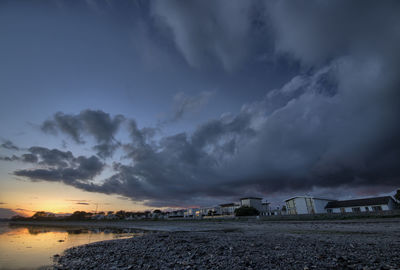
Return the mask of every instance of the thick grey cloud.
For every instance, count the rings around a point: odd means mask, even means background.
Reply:
[[[23,154],[20,159],[21,159],[21,161],[28,163],[36,163],[38,162],[38,158],[37,155],[30,153],[26,154]]]
[[[35,181],[45,180],[48,181],[62,181],[67,184],[72,185],[80,181],[86,181],[91,180],[102,172],[105,164],[99,160],[96,156],[86,157],[82,156],[74,157],[71,152],[64,152],[57,149],[49,149],[42,147],[31,147],[29,150],[36,158],[34,162],[40,166],[38,168],[18,170],[13,173],[17,176],[21,176],[29,178]]]
[[[2,147],[9,150],[19,150],[19,147],[17,146],[12,142],[8,140],[6,140],[1,144],[1,148]]]
[[[100,110],[85,110],[76,115],[70,115],[59,112],[54,115],[52,119],[45,121],[42,125],[42,130],[49,133],[56,133],[59,131],[68,135],[77,143],[85,143],[82,136],[87,134],[93,137],[98,144],[94,148],[100,157],[108,157],[112,155],[119,144],[114,138],[121,124],[126,119],[121,115],[117,115],[113,117],[106,113]]]
[[[114,174],[98,184],[88,181],[101,171],[102,165],[95,157],[78,159],[63,152],[66,156],[58,159],[59,152],[29,151],[38,156],[38,163],[54,167],[19,171],[14,174],[38,180],[61,181],[87,191],[121,195],[134,200],[143,200],[148,205],[167,206],[202,204],[210,204],[214,201],[245,195],[263,195],[275,192],[304,192],[311,189],[378,187],[398,187],[400,176],[400,128],[398,121],[400,110],[400,80],[398,73],[400,66],[400,17],[400,6],[397,1],[306,1],[238,2],[222,7],[223,2],[193,1],[189,2],[167,1],[156,1],[152,7],[153,14],[190,65],[197,67],[218,61],[226,70],[232,70],[254,53],[251,37],[255,21],[263,20],[272,42],[267,42],[266,47],[273,45],[277,55],[301,64],[305,69],[278,89],[266,89],[265,97],[253,103],[245,104],[238,113],[227,114],[199,125],[192,133],[184,132],[155,139],[155,128],[139,128],[134,120],[129,121],[128,126],[131,141],[122,143],[123,159],[113,164]],[[62,131],[81,143],[85,134],[94,137],[99,144],[97,151],[111,153],[115,150],[108,148],[124,116],[113,118],[103,112],[85,111],[77,115],[57,114],[43,125],[45,131]],[[176,112],[178,118],[197,105],[197,101],[183,96]],[[259,7],[262,18],[252,18],[254,6]],[[45,155],[56,155],[50,161]]]
[[[69,151],[61,151],[57,149],[50,149],[43,147],[39,147],[35,146],[37,147],[31,147],[27,150],[37,158],[40,158],[40,164],[48,166],[66,167],[70,166],[68,165],[74,161],[74,159],[73,154]]]

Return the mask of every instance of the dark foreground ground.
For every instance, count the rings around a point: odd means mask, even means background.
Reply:
[[[386,219],[365,221],[361,220],[328,222],[260,222],[252,221],[246,222],[184,223],[183,228],[191,228],[185,231],[173,230],[174,231],[148,233],[143,236],[129,239],[106,241],[78,247],[68,250],[61,256],[55,256],[55,269],[400,269],[400,219]],[[179,228],[179,223],[175,223],[173,228]]]

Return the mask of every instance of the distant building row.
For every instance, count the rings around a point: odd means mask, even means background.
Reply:
[[[219,206],[202,208],[191,208],[184,210],[184,218],[198,218],[206,216],[233,216],[237,208],[244,206],[248,206],[257,209],[262,216],[271,215],[270,207],[268,202],[262,202],[262,198],[254,197],[247,197],[245,198],[241,198],[238,203],[232,203],[220,204]]]
[[[166,212],[161,212],[159,209],[152,212],[148,211],[139,213],[125,213],[123,219],[127,220],[146,219],[160,219],[207,218],[218,217],[222,218],[235,216],[235,210],[243,206],[253,207],[258,210],[260,216],[281,215],[315,214],[334,213],[348,213],[377,212],[397,209],[400,207],[393,198],[389,196],[348,200],[337,200],[307,196],[296,196],[285,200],[286,205],[280,209],[271,209],[269,202],[263,202],[262,198],[252,197],[241,198],[238,203],[229,203],[223,204],[213,207],[183,209]],[[103,219],[121,219],[118,214],[111,213],[95,214],[87,218],[100,220]]]

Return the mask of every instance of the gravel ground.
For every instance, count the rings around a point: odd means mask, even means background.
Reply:
[[[400,224],[397,220],[388,222],[373,222],[368,225],[362,222],[312,223],[248,223],[236,224],[235,228],[222,229],[220,223],[217,230],[206,231],[166,232],[148,233],[143,236],[127,239],[106,241],[73,248],[68,250],[61,256],[56,255],[54,269],[233,269],[400,269]]]

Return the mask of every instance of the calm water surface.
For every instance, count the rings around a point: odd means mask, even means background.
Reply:
[[[53,255],[60,254],[66,249],[71,247],[99,241],[130,237],[139,235],[142,233],[136,233],[125,230],[112,231],[108,230],[75,228],[50,227],[36,226],[10,226],[5,222],[0,222],[0,270],[11,269],[47,269],[43,266],[48,266],[52,264],[53,260]]]

